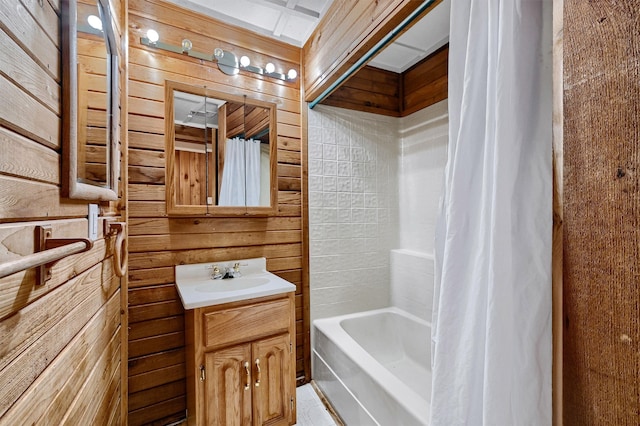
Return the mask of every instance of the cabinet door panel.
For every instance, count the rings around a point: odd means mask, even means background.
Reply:
[[[251,345],[245,344],[205,354],[206,370],[209,376],[206,380],[205,402],[206,406],[205,416],[207,420],[205,424],[220,426],[242,426],[251,424],[252,404],[251,376],[247,376],[246,371],[251,371]],[[249,363],[248,370],[245,369],[245,362]]]
[[[258,303],[231,309],[226,309],[205,314],[203,323],[204,327],[203,332],[206,347],[212,347],[244,342],[266,336],[287,331],[292,313],[290,309],[290,303],[288,299],[282,299]]]
[[[254,409],[254,425],[288,425],[291,417],[291,399],[295,382],[291,376],[290,363],[290,340],[289,335],[285,334],[253,343],[252,347],[253,353],[254,383],[253,387]],[[255,360],[259,360],[260,373],[258,378],[258,369]],[[259,378],[259,384],[256,383]]]

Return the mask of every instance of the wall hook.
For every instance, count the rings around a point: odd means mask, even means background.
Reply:
[[[127,273],[128,257],[128,240],[126,234],[126,222],[119,222],[107,221],[105,224],[105,234],[108,235],[116,234],[116,239],[114,249],[114,255],[113,259],[115,272],[118,277],[122,277]]]

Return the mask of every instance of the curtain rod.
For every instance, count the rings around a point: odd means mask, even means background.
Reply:
[[[309,108],[312,109],[319,103],[325,99],[329,94],[350,77],[357,70],[385,47],[401,32],[432,4],[436,0],[426,0],[397,26],[375,45],[362,57],[346,71],[333,83],[314,100],[309,103]]]

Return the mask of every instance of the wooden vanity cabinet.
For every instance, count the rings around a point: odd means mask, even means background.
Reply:
[[[244,425],[295,425],[295,317],[294,292],[286,294],[189,310],[185,311],[187,347],[187,413],[189,425],[214,425],[219,426]]]

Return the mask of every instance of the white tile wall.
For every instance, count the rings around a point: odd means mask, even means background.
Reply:
[[[431,322],[432,318],[434,271],[433,257],[424,253],[403,249],[391,250],[390,258],[391,278],[391,304],[425,320]]]
[[[400,242],[399,247],[429,254],[433,254],[435,226],[447,155],[448,129],[447,99],[400,120],[400,135],[402,147],[399,183],[399,230]]]
[[[448,134],[447,100],[406,117],[398,119],[319,105],[308,113],[310,256],[311,319],[320,318],[388,306],[393,303],[427,320],[431,318],[433,278],[433,262],[426,264],[425,257],[432,256],[435,224],[445,162]],[[416,256],[393,256],[390,249],[403,248],[405,253],[416,252]],[[403,279],[391,279],[396,275]]]
[[[399,149],[397,119],[323,106],[319,106],[309,111],[309,201],[310,233],[311,313],[312,319],[389,306],[390,301],[389,250],[398,244],[397,231],[397,186]]]

